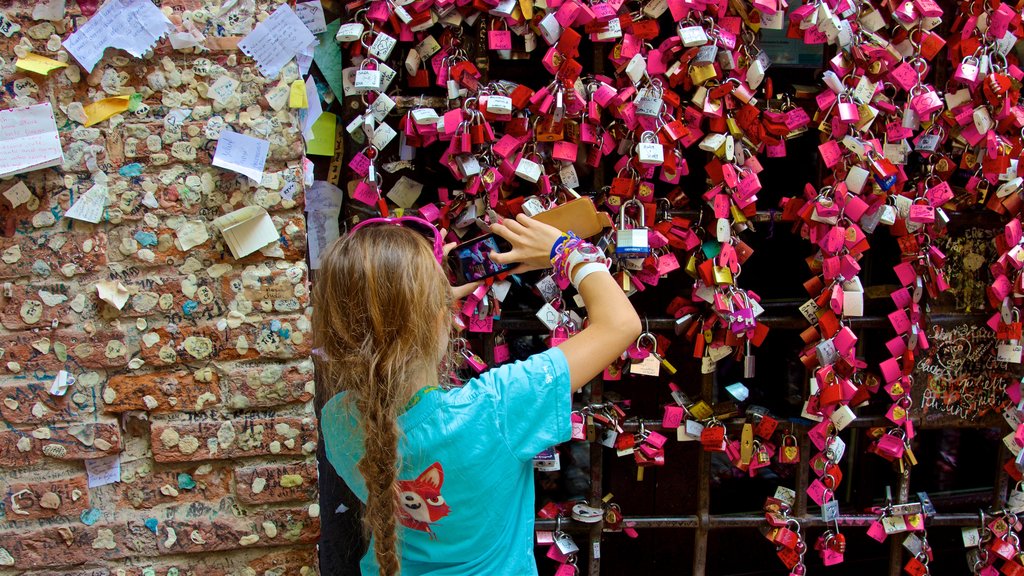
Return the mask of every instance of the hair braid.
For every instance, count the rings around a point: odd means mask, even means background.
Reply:
[[[400,572],[400,560],[397,543],[397,503],[396,484],[398,468],[398,448],[399,428],[397,424],[395,384],[387,375],[381,381],[371,382],[367,389],[371,393],[362,395],[357,403],[362,419],[365,448],[363,457],[357,466],[364,479],[368,494],[364,517],[364,527],[374,538],[374,549],[381,576],[397,576]],[[372,380],[377,380],[372,367],[369,375]]]

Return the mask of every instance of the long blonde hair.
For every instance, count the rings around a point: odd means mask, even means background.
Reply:
[[[364,228],[333,243],[324,253],[314,288],[313,328],[314,346],[320,349],[323,371],[321,397],[325,400],[344,390],[357,409],[366,449],[357,466],[365,481],[368,494],[364,516],[364,530],[374,537],[376,557],[382,576],[395,576],[400,570],[396,521],[398,508],[396,480],[399,466],[398,441],[401,432],[396,421],[412,393],[410,378],[436,368],[444,351],[440,340],[450,327],[447,314],[452,304],[452,291],[426,239],[411,229],[389,225]]]

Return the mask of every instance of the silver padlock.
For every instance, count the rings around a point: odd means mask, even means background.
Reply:
[[[640,141],[637,145],[637,155],[640,163],[648,165],[660,165],[664,163],[664,148],[653,131],[646,131],[642,133]]]
[[[381,73],[377,67],[372,68],[368,68],[369,65],[375,65],[376,61],[368,57],[362,61],[359,68],[356,72],[353,85],[356,90],[368,90],[379,91],[381,88]]]
[[[616,234],[616,246],[615,250],[616,256],[630,258],[645,258],[650,252],[648,230],[641,224],[645,221],[645,210],[643,204],[635,199],[631,199],[620,205],[619,224]],[[626,228],[626,211],[630,205],[638,206],[641,226],[634,228]]]

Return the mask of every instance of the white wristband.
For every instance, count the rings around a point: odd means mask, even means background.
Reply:
[[[606,264],[599,262],[592,262],[582,265],[577,271],[572,279],[573,286],[578,290],[583,280],[592,273],[601,271],[608,272],[608,268]]]

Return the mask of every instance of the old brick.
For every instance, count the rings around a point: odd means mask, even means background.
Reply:
[[[162,554],[198,553],[248,548],[315,543],[319,536],[320,525],[318,517],[310,517],[306,506],[293,509],[271,509],[252,512],[241,518],[223,515],[185,520],[169,520],[161,522],[158,546]],[[264,528],[264,522],[272,522],[277,529],[275,536],[268,535]],[[168,545],[165,537],[169,528],[176,534],[172,545]]]
[[[84,474],[68,478],[35,482],[15,482],[7,484],[4,489],[5,517],[8,521],[17,522],[43,518],[64,517],[73,517],[77,519],[83,511],[89,508],[89,494],[87,478]],[[48,509],[40,504],[47,493],[53,493],[59,500],[59,505],[54,509]],[[54,496],[47,496],[51,501]]]
[[[159,462],[176,462],[215,459],[228,459],[266,454],[295,455],[311,452],[307,449],[316,445],[316,426],[313,418],[277,417],[273,418],[239,418],[223,421],[206,420],[195,422],[154,422],[151,428],[151,441],[154,458]]]
[[[97,395],[91,390],[81,393],[84,389],[83,385],[72,386],[63,397],[50,395],[49,390],[55,374],[34,372],[25,378],[0,377],[0,418],[9,423],[18,425],[69,422],[79,420],[95,412]],[[88,377],[79,380],[88,381]]]
[[[0,334],[0,348],[5,350],[0,368],[0,373],[9,373],[7,362],[18,362],[23,373],[41,370],[54,374],[59,370],[65,368],[67,362],[58,359],[56,349],[58,344],[65,348],[68,361],[72,361],[77,370],[117,368],[126,366],[138,345],[128,339],[123,331],[113,330],[97,330],[91,334],[71,328],[64,330],[32,332],[19,332],[12,334]],[[42,337],[48,337],[51,341],[51,349],[46,355],[33,346]]]
[[[233,409],[245,409],[269,407],[296,402],[307,402],[312,399],[314,390],[312,361],[308,358],[299,362],[286,363],[249,362],[245,361],[221,365],[221,369],[227,373],[221,381],[224,392],[224,404]]]
[[[209,369],[201,372],[198,377],[195,373],[182,370],[171,372],[160,372],[144,374],[120,375],[111,377],[106,387],[113,391],[113,396],[104,390],[105,412],[123,412],[127,410],[147,410],[153,412],[181,411],[185,412],[202,410],[216,406],[220,403],[218,382],[219,378],[215,371]]]
[[[140,562],[136,565],[120,566],[113,570],[93,573],[87,570],[66,573],[71,576],[234,576],[252,574],[259,576],[312,576],[316,575],[317,557],[315,548],[306,546],[285,549],[276,549],[238,550],[220,553],[214,556],[204,556],[190,555],[179,558],[167,557]],[[65,576],[65,574],[53,572],[39,573],[33,572],[30,576]]]
[[[240,502],[248,504],[259,504],[299,500],[310,501],[317,498],[317,470],[314,462],[301,462],[303,463],[246,466],[235,470],[235,492]],[[286,476],[301,478],[301,484],[290,487],[282,486],[282,479]]]
[[[135,556],[155,556],[157,552],[157,536],[147,529],[141,521],[130,520],[126,522],[99,523],[89,527],[79,522],[48,526],[33,530],[0,530],[0,547],[7,549],[15,561],[14,567],[18,569],[37,568],[55,568],[65,566],[95,565],[98,560],[112,561]],[[113,548],[106,542],[113,542]]]
[[[135,509],[149,509],[162,504],[184,504],[192,502],[218,502],[230,493],[230,471],[217,467],[207,474],[198,474],[191,469],[153,471],[147,474],[123,475],[122,482],[115,487],[122,503]],[[190,473],[197,485],[191,489],[179,488],[178,477],[179,472]],[[177,488],[178,496],[170,496],[160,491],[165,485]]]
[[[197,327],[179,326],[173,333],[164,327],[150,331],[160,339],[153,345],[142,349],[141,356],[149,364],[155,366],[171,365],[180,362],[190,362],[216,359],[225,360],[268,358],[286,359],[305,356],[310,354],[309,319],[306,315],[278,318],[254,317],[255,324],[244,323],[233,330],[221,330],[212,325]]]
[[[70,301],[74,294],[82,288],[77,282],[53,282],[49,283],[20,284],[12,286],[11,297],[5,299],[0,312],[0,322],[6,329],[15,330],[44,327],[49,328],[55,322],[68,326],[82,321],[82,317],[71,308]]]
[[[61,280],[71,276],[93,272],[102,269],[107,263],[107,237],[105,233],[97,231],[89,234],[61,232],[55,232],[31,236],[21,235],[10,237],[0,237],[0,254],[17,245],[21,258],[10,264],[4,262],[0,268],[0,281],[11,281],[27,278]]]
[[[0,431],[0,466],[11,467],[21,467],[31,465],[49,458],[57,460],[77,460],[92,459],[118,453],[120,449],[121,440],[119,427],[115,424],[99,423],[86,423],[67,426],[52,426],[36,429],[40,436],[50,436],[46,438],[37,438],[31,430],[18,430],[10,429]],[[22,451],[18,444],[29,449]],[[83,444],[84,439],[89,445]]]
[[[265,312],[290,313],[299,312],[309,304],[309,290],[307,282],[307,268],[303,265],[294,265],[284,269],[276,269],[266,264],[261,266],[249,266],[236,275],[226,276],[223,280],[223,291],[226,299],[237,309],[244,309],[251,306],[253,310]]]

